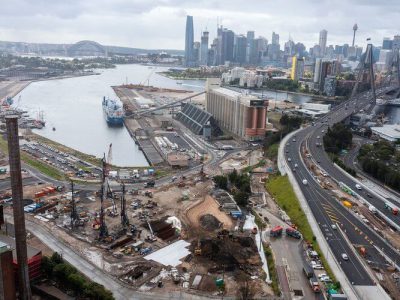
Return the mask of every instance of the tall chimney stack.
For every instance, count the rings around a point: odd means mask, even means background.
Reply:
[[[17,259],[18,269],[18,284],[19,298],[23,300],[30,300],[32,296],[31,293],[29,277],[28,271],[27,254],[26,234],[24,214],[22,180],[18,130],[18,116],[14,115],[10,115],[5,118],[6,119],[8,146],[11,184],[13,203],[13,212],[15,232],[15,239]]]

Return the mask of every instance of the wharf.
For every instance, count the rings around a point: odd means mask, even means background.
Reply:
[[[162,164],[164,160],[153,143],[149,134],[152,130],[151,126],[146,121],[142,116],[137,119],[127,117],[124,121],[125,126],[127,129],[130,135],[143,153],[148,162],[152,166]],[[119,97],[125,108],[129,107],[128,108],[133,111],[138,109],[137,104],[134,98],[140,96],[130,89],[118,87],[113,87],[116,94]]]

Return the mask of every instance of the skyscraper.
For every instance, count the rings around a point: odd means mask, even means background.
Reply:
[[[201,38],[201,42],[200,57],[200,65],[207,65],[208,63],[208,47],[209,33],[208,31],[204,31]]]
[[[319,44],[321,53],[320,53],[322,57],[326,54],[327,35],[328,32],[324,29],[320,31],[319,38]]]
[[[292,60],[291,79],[294,80],[298,80],[303,77],[304,73],[304,60],[303,58],[299,58],[293,55]]]
[[[393,46],[393,41],[389,38],[385,38],[383,39],[382,48],[384,50],[391,50]]]
[[[193,17],[194,16],[187,16],[186,23],[185,44],[185,65],[189,67],[194,65],[193,57],[194,41]]]
[[[239,63],[241,65],[245,63],[246,63],[246,57],[248,45],[247,41],[247,37],[243,35],[240,35],[236,37],[235,50],[235,62]]]
[[[247,41],[246,58],[246,62],[249,63],[250,63],[251,57],[250,59],[251,54],[254,50],[253,49],[253,41],[255,37],[255,32],[253,31],[248,31],[247,34]]]
[[[279,34],[276,34],[274,31],[272,34],[272,42],[271,40],[272,45],[279,45]]]

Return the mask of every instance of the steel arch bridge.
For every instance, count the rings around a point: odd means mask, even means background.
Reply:
[[[105,48],[100,44],[96,42],[87,40],[83,40],[85,41],[80,41],[70,46],[67,50],[68,55],[71,56],[107,56],[107,52]]]

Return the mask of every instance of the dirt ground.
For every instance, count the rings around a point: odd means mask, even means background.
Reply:
[[[205,214],[210,214],[214,216],[224,225],[221,226],[225,229],[230,230],[233,226],[231,218],[224,212],[219,210],[219,206],[213,197],[207,195],[204,200],[195,205],[188,209],[186,215],[191,225],[197,228],[201,226],[199,221],[201,216]]]

